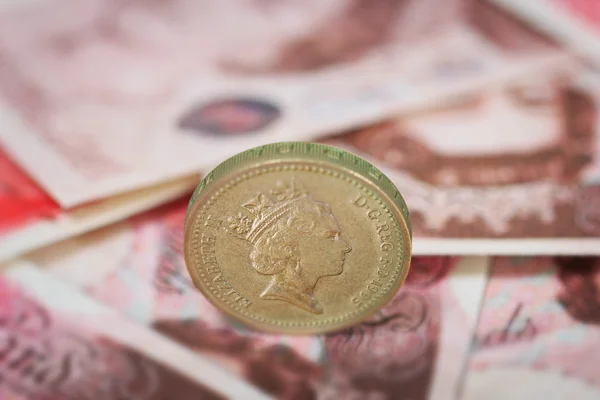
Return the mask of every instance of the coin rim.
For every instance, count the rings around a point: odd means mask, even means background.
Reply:
[[[304,142],[279,142],[253,148],[231,157],[213,169],[200,183],[192,195],[187,209],[184,228],[184,255],[187,269],[196,288],[216,307],[227,315],[249,327],[265,332],[283,334],[309,335],[335,331],[349,327],[371,316],[379,309],[385,306],[397,293],[404,282],[408,273],[412,256],[412,233],[408,208],[397,188],[383,173],[367,161],[347,151],[331,146],[321,144]],[[402,258],[396,266],[399,271],[395,280],[386,293],[373,303],[365,308],[364,312],[338,323],[288,327],[255,320],[240,313],[230,306],[217,298],[197,274],[196,262],[192,257],[190,245],[196,218],[200,208],[205,202],[200,200],[209,199],[223,187],[248,171],[285,164],[301,164],[321,167],[325,169],[330,169],[354,179],[367,190],[371,189],[378,198],[387,204],[398,225],[403,247]]]

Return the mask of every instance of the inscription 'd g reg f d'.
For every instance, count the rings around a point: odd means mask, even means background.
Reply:
[[[368,218],[372,223],[380,240],[380,251],[379,264],[376,271],[377,277],[370,280],[365,289],[359,292],[358,296],[352,298],[352,303],[361,307],[363,301],[370,301],[381,289],[390,274],[393,260],[390,253],[394,248],[392,241],[391,227],[382,217],[384,213],[378,210],[368,202],[367,198],[361,195],[351,202],[353,205],[364,210]]]

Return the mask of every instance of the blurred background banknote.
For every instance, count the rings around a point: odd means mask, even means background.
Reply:
[[[588,0],[177,0],[0,0],[0,400],[295,399],[441,400],[452,399],[599,399],[600,243],[600,2]],[[232,154],[264,143],[297,140],[332,144],[364,157],[382,170],[398,186],[411,212],[414,257],[407,281],[396,297],[373,317],[343,331],[314,336],[269,335],[250,330],[220,313],[193,286],[182,257],[184,216],[189,197],[200,176]]]
[[[392,398],[400,390],[407,392],[406,398],[430,398],[440,399],[457,390],[462,370],[456,367],[464,362],[475,324],[480,300],[485,286],[485,276],[488,261],[487,257],[447,258],[426,257],[415,259],[405,289],[371,320],[332,335],[291,337],[253,332],[226,318],[195,289],[187,273],[183,257],[182,229],[186,203],[150,212],[113,227],[94,232],[31,255],[30,259],[50,274],[86,291],[90,295],[198,353],[277,398],[286,399],[324,398],[329,399],[354,398]]]
[[[288,2],[179,0],[166,2],[82,0],[50,0],[8,8],[0,14],[0,120],[5,128],[0,131],[0,143],[61,206],[68,207],[212,167],[227,156],[263,143],[290,140],[312,140],[324,134],[375,121],[400,110],[418,109],[441,102],[448,96],[468,92],[499,82],[545,71],[572,70],[573,61],[568,53],[543,39],[517,37],[517,45],[492,42],[494,25],[487,21],[500,12],[488,3],[452,0],[440,9],[437,0],[413,1],[384,0],[365,8],[364,1],[352,0]],[[528,34],[528,28],[510,26],[516,36]]]
[[[595,64],[596,68],[600,67],[600,13],[597,1],[591,0],[533,0],[529,1],[507,0],[490,0],[518,15],[537,28],[548,33]]]
[[[597,107],[600,99],[600,76],[580,75],[575,80],[540,75],[536,77],[510,83],[456,99],[438,108],[401,116],[376,125],[321,140],[325,143],[348,149],[374,162],[392,179],[404,196],[411,211],[416,254],[480,254],[484,252],[496,254],[544,254],[599,254],[600,247],[600,133]]]
[[[467,381],[465,387],[465,399],[557,399],[574,398],[584,400],[600,398],[600,377],[597,372],[600,360],[597,344],[600,339],[600,258],[537,258],[501,258],[494,260],[490,268],[490,275],[468,365]],[[512,382],[508,386],[499,382]]]
[[[86,399],[153,399],[160,400],[168,398],[187,399],[225,399],[231,397],[268,398],[255,389],[218,369],[168,339],[132,321],[28,264],[21,263],[14,266],[0,278],[0,287],[3,300],[0,304],[0,378],[0,398],[20,400],[38,399],[42,400],[59,399],[77,400]]]

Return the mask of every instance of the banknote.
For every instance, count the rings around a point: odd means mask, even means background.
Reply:
[[[570,71],[579,65],[561,46],[512,21],[488,1],[447,0],[443,8],[434,0],[386,0],[373,3],[367,0],[293,1],[224,0],[220,1],[175,0],[160,2],[133,0],[42,0],[0,11],[0,123],[0,143],[64,208],[212,167],[231,154],[269,142],[315,139],[325,134],[377,121],[401,110],[417,110],[453,96],[540,71]],[[509,38],[491,27],[508,25],[513,32]]]
[[[600,30],[600,10],[597,5],[592,2],[581,0],[553,0],[549,3],[556,5],[556,7],[564,11],[567,11],[580,18],[593,27]],[[599,35],[600,31],[598,31]]]
[[[103,399],[110,400],[219,399],[265,399],[267,396],[170,340],[143,326],[123,317],[122,315],[29,264],[20,262],[15,264],[0,277],[1,300],[0,307],[0,398],[8,400],[88,400]]]
[[[442,106],[418,113],[409,114],[368,127],[329,137],[320,141],[348,149],[372,161],[392,179],[403,195],[410,209],[414,235],[414,254],[486,254],[600,254],[600,125],[597,108],[600,104],[600,80],[594,72],[566,78],[545,75],[512,82],[457,99]]]
[[[596,399],[600,397],[600,378],[598,371],[600,356],[598,345],[600,338],[600,257],[561,257],[557,258],[533,257],[495,258],[490,269],[490,275],[469,361],[462,399],[469,399],[578,399]]]
[[[491,0],[492,2],[517,15],[537,28],[553,36],[554,38],[590,60],[598,67],[600,67],[600,12],[596,1],[590,0],[536,0],[523,2],[518,0]]]
[[[6,232],[17,228],[30,221],[42,218],[52,218],[56,216],[60,210],[59,205],[27,175],[21,170],[17,164],[8,157],[4,151],[0,147],[0,235]]]
[[[16,167],[7,163],[0,153],[0,264],[28,252],[121,220],[130,216],[185,196],[189,196],[199,181],[198,175],[180,177],[172,181],[133,191],[90,203],[68,210],[63,210],[42,190],[30,180]]]
[[[182,202],[178,208],[163,207],[109,228],[82,236],[30,255],[31,260],[59,279],[82,288],[90,295],[184,345],[279,399],[446,399],[447,393],[456,391],[461,371],[455,367],[464,362],[485,284],[486,257],[459,258],[445,257],[415,258],[406,285],[390,303],[372,318],[347,330],[322,336],[285,336],[264,334],[250,330],[228,319],[209,303],[194,287],[185,267],[182,252],[182,230],[186,204]]]

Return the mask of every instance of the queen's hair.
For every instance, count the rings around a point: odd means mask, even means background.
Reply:
[[[299,240],[302,236],[312,234],[320,218],[331,214],[331,210],[327,204],[313,200],[308,196],[293,205],[288,212],[279,217],[276,222],[264,231],[260,237],[254,244],[250,254],[251,265],[257,272],[267,275],[275,275],[285,270],[298,269],[300,264]]]

